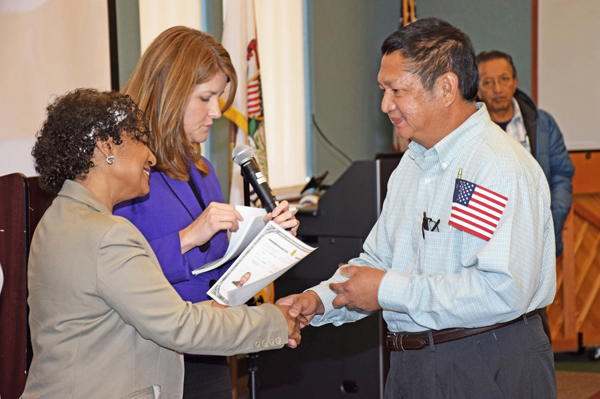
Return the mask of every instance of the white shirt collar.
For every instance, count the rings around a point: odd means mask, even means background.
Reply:
[[[514,114],[512,118],[506,127],[506,133],[513,138],[523,145],[524,148],[529,152],[531,152],[531,146],[530,148],[529,138],[526,131],[523,118],[518,103],[514,97],[511,99],[514,109]]]

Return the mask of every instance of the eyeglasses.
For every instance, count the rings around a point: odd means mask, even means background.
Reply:
[[[485,89],[490,89],[494,87],[496,82],[496,80],[501,87],[506,87],[510,85],[512,83],[513,77],[504,75],[498,78],[497,80],[493,78],[487,78],[481,82],[481,86]]]

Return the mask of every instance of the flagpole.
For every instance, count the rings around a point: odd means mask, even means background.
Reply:
[[[229,121],[229,185],[228,183],[229,191],[229,196],[231,196],[231,190],[233,171],[234,164],[233,159],[231,155],[235,146],[236,140],[237,125],[233,121]]]

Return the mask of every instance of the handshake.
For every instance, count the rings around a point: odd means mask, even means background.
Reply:
[[[336,283],[330,283],[329,287],[336,295],[331,304],[335,309],[345,307],[350,310],[357,310],[370,312],[380,309],[377,294],[385,271],[367,266],[362,266],[339,264],[341,279]],[[295,349],[301,341],[300,330],[309,324],[314,316],[324,314],[326,308],[316,291],[308,290],[300,294],[291,295],[277,300],[275,304],[280,310],[285,318],[288,326],[288,346]],[[214,302],[213,306],[224,307]]]
[[[340,264],[340,275],[344,280],[337,283],[332,283],[328,286],[336,295],[331,304],[335,309],[345,307],[350,310],[358,310],[370,312],[380,309],[377,294],[385,271],[371,267]],[[283,312],[288,324],[288,346],[294,348],[299,344],[301,339],[300,330],[309,324],[314,316],[324,314],[325,310],[324,304],[315,291],[308,290],[300,294],[295,294],[279,299],[275,305]]]
[[[295,294],[279,299],[275,304],[282,312],[288,324],[288,342],[287,346],[291,348],[296,348],[301,340],[301,335],[300,330],[309,324],[314,315],[324,313],[324,307],[322,302],[318,295],[313,291],[307,291],[301,294]]]
[[[314,315],[324,313],[324,307],[322,302],[318,295],[313,291],[307,291],[303,293],[291,295],[280,299],[274,304],[282,313],[288,325],[288,342],[287,346],[291,348],[296,348],[301,340],[300,330],[309,324]],[[220,308],[227,308],[228,306],[220,304],[216,301],[212,301],[210,306]]]

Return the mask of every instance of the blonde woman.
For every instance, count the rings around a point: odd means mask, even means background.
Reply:
[[[201,154],[200,144],[205,142],[214,121],[222,116],[219,99],[229,83],[229,94],[224,109],[228,108],[233,101],[237,85],[237,76],[227,52],[212,36],[190,28],[179,26],[167,30],[157,37],[144,53],[123,91],[132,97],[149,118],[150,127],[157,139],[150,145],[158,161],[150,173],[150,194],[118,205],[115,214],[124,216],[140,229],[156,253],[166,277],[184,300],[194,302],[206,300],[209,288],[228,268],[230,264],[197,276],[192,275],[191,271],[224,255],[228,245],[227,230],[236,231],[242,218],[232,205],[224,204],[220,186],[212,166]],[[225,358],[185,356],[186,372],[184,394],[186,398],[231,398],[231,384],[228,365]],[[284,201],[267,217],[285,228],[297,228],[298,222],[289,210],[288,204]]]

